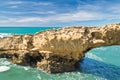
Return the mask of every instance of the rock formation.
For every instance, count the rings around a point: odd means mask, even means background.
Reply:
[[[73,27],[63,28],[56,30],[52,30],[44,31],[37,33],[33,35],[16,35],[8,37],[0,38],[0,57],[3,57],[8,58],[14,63],[22,65],[29,65],[35,67],[36,67],[39,69],[45,70],[46,72],[53,73],[66,72],[75,70],[75,65],[76,63],[84,58],[86,52],[93,48],[102,46],[119,45],[120,45],[120,24],[109,24],[109,25],[98,27]]]

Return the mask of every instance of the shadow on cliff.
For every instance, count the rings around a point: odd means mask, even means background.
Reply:
[[[83,61],[78,64],[80,64],[80,68],[77,70],[80,71],[82,73],[92,74],[96,76],[98,76],[104,78],[108,80],[120,80],[120,67],[114,65],[108,64],[107,64],[103,62],[88,58],[84,58],[84,60]]]

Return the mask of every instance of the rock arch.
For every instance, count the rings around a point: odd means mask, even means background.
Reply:
[[[109,25],[104,26],[100,27],[72,27],[64,28],[56,30],[50,30],[37,33],[33,35],[16,35],[9,37],[4,38],[0,38],[0,57],[6,57],[11,58],[11,61],[18,64],[25,65],[29,65],[27,58],[32,58],[32,61],[35,67],[42,69],[50,73],[66,72],[75,70],[75,65],[78,61],[83,59],[85,55],[86,52],[91,49],[94,48],[102,46],[119,45],[120,45],[120,24],[111,24]],[[32,64],[31,62],[30,65]],[[27,53],[27,57],[26,55]]]

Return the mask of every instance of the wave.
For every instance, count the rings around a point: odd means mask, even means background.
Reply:
[[[7,36],[12,36],[14,34],[10,33],[0,33],[0,38],[9,37]]]
[[[97,47],[99,48],[95,48],[95,50],[100,50],[105,51],[106,49],[106,47]]]
[[[11,67],[4,66],[0,66],[0,72],[8,71],[10,68]]]
[[[86,55],[86,57],[97,60],[102,61],[103,61],[102,58],[90,52],[89,51]]]
[[[10,62],[5,58],[0,58],[0,66],[4,66],[2,65],[6,66],[11,64],[11,62]]]
[[[25,71],[26,69],[26,71],[30,69],[30,67],[23,67]]]

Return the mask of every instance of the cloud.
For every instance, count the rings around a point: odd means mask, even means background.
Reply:
[[[48,19],[45,19],[51,21],[53,18],[55,21],[66,22],[77,21],[81,21],[92,20],[96,20],[104,18],[102,17],[104,16],[100,15],[100,13],[91,12],[83,11],[79,11],[71,13],[60,14],[46,18]],[[99,16],[99,17],[98,18],[98,16]]]
[[[29,13],[40,14],[56,14],[56,12],[54,11],[48,11],[44,12],[38,11],[32,11]]]
[[[45,12],[41,11],[26,11],[28,12],[24,11],[22,12],[18,11],[20,12],[16,11],[0,11],[0,13],[7,14],[20,15],[32,14],[36,15],[34,14],[47,14],[45,15],[52,14],[56,14],[56,12],[54,11],[43,11]]]
[[[32,2],[34,5],[41,6],[39,5],[44,6],[53,5],[53,3],[49,2]]]
[[[48,22],[46,23],[53,22],[68,22],[81,21],[92,20],[96,20],[103,19],[104,16],[99,14],[100,13],[89,12],[83,11],[80,11],[71,13],[58,14],[47,17],[24,17],[20,18],[22,17],[16,18],[9,18],[5,21],[10,22],[22,23],[25,24],[23,23],[28,23],[35,22],[36,23],[37,22],[44,23]]]
[[[71,5],[66,3],[60,4],[59,4],[52,2],[40,2],[42,1],[37,2],[33,1],[11,1],[6,4],[9,4],[9,8],[13,8],[8,11],[6,10],[0,10],[0,13],[4,15],[3,16],[7,15],[7,18],[2,19],[0,16],[0,25],[8,25],[6,24],[15,25],[32,25],[30,26],[37,25],[44,25],[48,24],[51,25],[53,23],[59,23],[61,24],[66,23],[66,24],[79,22],[82,21],[87,21],[96,20],[94,21],[101,20],[106,20],[119,19],[120,17],[120,12],[119,7],[120,7],[118,3],[114,3],[114,5],[108,1],[104,0],[93,1],[93,3],[87,2],[83,1],[85,0],[80,0],[77,5]],[[111,6],[112,5],[114,6]]]
[[[38,5],[45,6],[52,5],[54,3],[50,2],[42,2],[30,1],[9,1],[5,4],[12,5],[18,5],[23,4],[21,5],[26,4],[30,4],[40,6]]]
[[[110,11],[112,12],[110,13],[120,14],[120,4],[118,3],[116,4],[115,4],[109,8],[107,9]]]
[[[18,8],[18,6],[14,5],[12,6],[8,7],[10,8]]]
[[[4,23],[9,24],[11,23],[21,25],[27,24],[32,25],[44,25],[54,23],[69,23],[78,21],[82,21],[97,20],[102,20],[107,18],[112,19],[112,17],[115,15],[111,15],[97,12],[83,11],[76,11],[74,12],[66,13],[58,14],[47,17],[17,17],[13,18],[11,17],[5,18],[5,19],[0,21],[0,24]]]
[[[44,21],[40,18],[35,17],[31,17],[29,18],[24,18],[18,19],[14,22],[23,23],[37,22],[41,22]]]
[[[5,4],[14,5],[22,4],[24,2],[22,1],[9,1]]]
[[[36,1],[28,1],[24,0],[22,1],[18,0],[20,1],[3,1],[2,7],[6,7],[10,9],[18,9],[18,11],[23,10],[34,10],[35,9],[38,10],[42,8],[54,5],[52,2],[44,2],[38,1],[40,2]],[[37,9],[37,8],[38,8],[39,9]]]

